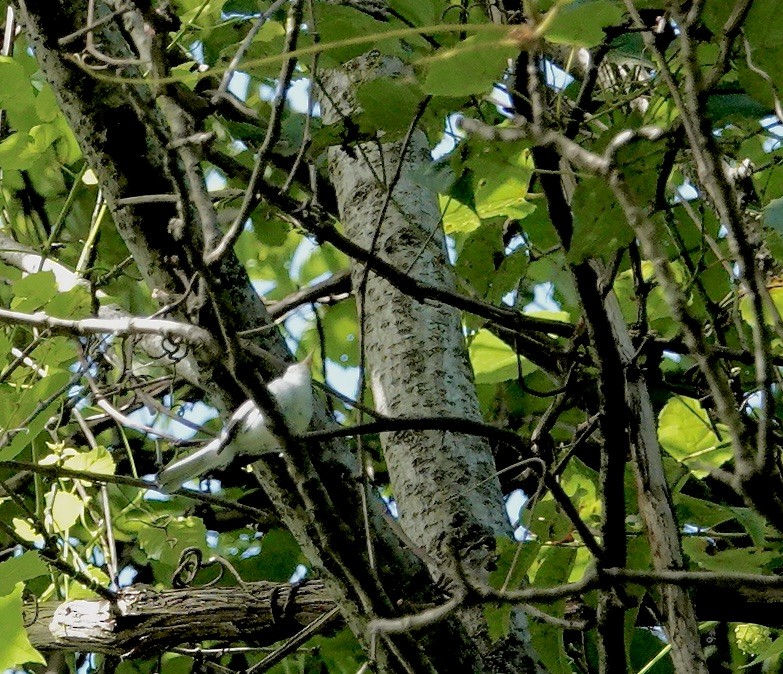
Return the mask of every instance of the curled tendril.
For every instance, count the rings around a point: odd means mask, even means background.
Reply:
[[[302,583],[294,583],[289,586],[289,592],[281,606],[280,595],[282,591],[282,586],[278,585],[273,588],[270,598],[270,606],[272,621],[273,625],[278,626],[284,625],[293,618],[293,609],[295,605],[295,599]]]
[[[460,19],[466,20],[470,9],[476,7],[483,7],[482,2],[474,1],[466,5],[456,2],[452,3],[444,9],[441,15],[441,20],[445,20],[447,13],[453,10],[459,10],[460,14]]]
[[[460,10],[460,17],[466,16],[467,8],[460,3],[452,3],[446,7],[441,14],[441,21],[444,21],[448,13],[453,10]]]
[[[227,569],[233,576],[239,585],[249,597],[254,597],[248,590],[247,586],[238,573],[228,560],[218,555],[211,556],[205,563],[203,559],[203,554],[198,547],[189,547],[184,549],[180,555],[178,563],[172,578],[172,587],[179,589],[194,587],[194,581],[199,571],[217,566],[219,570],[217,577],[199,586],[205,588],[212,587],[222,580]]]
[[[194,580],[200,570],[209,568],[217,565],[220,571],[217,577],[203,584],[202,587],[212,587],[224,577],[225,569],[220,559],[215,558],[211,558],[204,563],[203,558],[203,554],[199,548],[193,547],[189,547],[184,549],[180,555],[179,561],[172,578],[172,585],[174,588],[181,589],[188,587],[193,587]]]
[[[166,337],[161,342],[162,348],[168,358],[175,362],[178,362],[184,358],[188,350],[182,348],[183,344],[181,339],[173,339]]]
[[[23,627],[28,628],[35,624],[39,616],[39,602],[38,597],[27,588],[25,588],[23,594]],[[31,604],[33,608],[32,617],[28,617],[28,608]]]

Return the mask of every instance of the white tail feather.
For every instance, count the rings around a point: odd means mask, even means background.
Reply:
[[[213,470],[226,467],[237,454],[248,455],[259,455],[282,450],[278,441],[268,428],[266,415],[249,399],[235,411],[220,436],[192,454],[167,466],[159,475],[156,488],[163,493],[168,493],[177,489],[185,482]],[[309,425],[313,412],[313,400],[310,370],[310,357],[304,361],[290,366],[281,377],[270,382],[268,389],[276,401],[291,431],[295,433],[303,433]]]
[[[205,447],[182,459],[176,461],[165,468],[160,474],[157,481],[157,490],[165,493],[169,493],[181,487],[183,483],[216,469],[226,466],[233,460],[234,452],[229,445],[220,452],[222,433],[221,436],[210,442]]]

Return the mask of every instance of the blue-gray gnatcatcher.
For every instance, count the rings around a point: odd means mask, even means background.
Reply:
[[[267,415],[250,399],[238,407],[218,436],[196,452],[165,467],[158,477],[155,488],[166,494],[179,488],[183,483],[216,469],[227,467],[237,455],[257,456],[283,450],[278,440],[269,430]],[[291,432],[297,434],[306,432],[313,413],[313,396],[309,357],[304,361],[290,366],[283,375],[268,384],[268,390],[275,400]]]

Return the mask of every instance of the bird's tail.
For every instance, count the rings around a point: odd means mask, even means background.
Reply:
[[[226,466],[233,459],[233,452],[229,445],[224,447],[222,452],[219,451],[223,443],[220,438],[216,438],[201,449],[186,457],[170,464],[160,473],[156,481],[156,489],[164,493],[169,493],[181,487],[183,483],[216,469]]]

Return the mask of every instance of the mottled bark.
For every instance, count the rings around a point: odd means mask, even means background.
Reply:
[[[482,577],[493,555],[496,537],[511,535],[490,447],[485,439],[447,432],[410,432],[386,433],[382,441],[402,527],[414,544],[424,548],[432,561],[432,574],[458,585],[460,562]],[[405,294],[358,263],[353,270],[354,289],[358,295],[367,373],[377,409],[391,416],[444,416],[480,419],[480,415],[459,312],[451,307]],[[439,288],[454,288],[454,276],[448,261],[436,194],[414,183],[409,175],[432,161],[428,141],[422,132],[413,131],[406,149],[404,141],[363,143],[352,149],[333,147],[329,152],[329,168],[345,233],[353,241],[416,278]],[[351,61],[340,70],[322,74],[320,99],[324,121],[331,124],[356,111],[353,95],[355,85],[376,77],[401,75],[398,61],[371,54]],[[480,608],[461,610],[461,620],[475,640],[484,659],[481,671],[536,671],[535,658],[529,643],[522,613],[517,614],[518,623],[508,638],[492,644]]]

